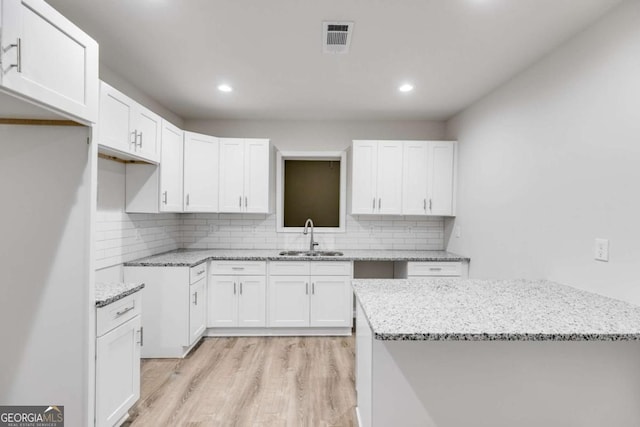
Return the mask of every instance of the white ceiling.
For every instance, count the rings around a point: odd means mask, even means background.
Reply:
[[[172,111],[186,119],[207,118],[281,119],[446,119],[489,92],[601,16],[620,0],[222,0],[48,0],[53,6],[95,38],[100,44],[102,62]],[[350,53],[343,55],[323,54],[321,44],[322,20],[347,20],[355,22]],[[406,80],[414,85],[416,90],[406,94],[398,92],[397,87]],[[233,85],[235,91],[226,95],[215,88],[222,82]]]

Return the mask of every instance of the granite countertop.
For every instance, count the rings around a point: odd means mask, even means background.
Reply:
[[[177,250],[140,259],[125,263],[124,266],[195,266],[209,260],[237,260],[258,261],[262,260],[317,261],[337,261],[341,260],[372,261],[469,261],[469,258],[464,257],[444,251],[375,250],[343,250],[344,256],[307,257],[303,256],[279,256],[280,249],[261,250],[241,249],[226,250],[222,249],[212,249],[210,250]]]
[[[383,340],[486,341],[577,341],[598,340],[603,341],[640,340],[640,307],[571,287],[548,281],[512,280],[412,279],[408,280],[352,280],[353,288],[376,339]]]
[[[103,307],[108,305],[129,295],[139,291],[145,287],[144,283],[123,283],[114,282],[110,283],[96,283],[95,288],[95,293],[96,307]]]

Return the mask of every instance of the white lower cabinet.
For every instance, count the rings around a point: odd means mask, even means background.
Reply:
[[[352,327],[352,300],[353,296],[350,285],[351,275],[351,262],[310,262],[285,261],[270,263],[269,290],[269,327]],[[336,271],[344,271],[346,275],[326,275],[322,273],[335,274]],[[296,273],[287,276],[287,272]],[[304,276],[298,273],[306,273]]]
[[[143,343],[143,333],[141,315],[140,293],[136,293],[105,307],[97,309],[96,371],[96,427],[102,427],[120,425],[128,416],[128,411],[140,397],[140,367],[141,347]]]
[[[468,278],[468,263],[464,263],[460,261],[416,261],[407,263],[407,278],[425,278],[429,277],[438,278],[436,277],[444,278],[448,277],[453,278]]]
[[[207,326],[213,328],[239,327],[244,328],[258,328],[266,326],[266,262],[218,261],[212,261],[210,269],[211,273],[208,288],[208,305]]]
[[[206,328],[206,262],[193,267],[147,266],[124,266],[124,281],[129,282],[140,282],[145,283],[145,311],[143,315],[143,322],[145,334],[145,345],[142,350],[142,358],[166,358],[184,357],[193,347],[202,336]]]

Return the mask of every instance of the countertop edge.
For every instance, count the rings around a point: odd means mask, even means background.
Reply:
[[[101,300],[96,300],[95,304],[96,308],[101,308],[109,305],[130,295],[140,291],[145,287],[145,283],[140,283],[131,288],[125,290],[117,294]]]
[[[470,258],[461,256],[452,256],[442,257],[426,256],[422,257],[418,256],[391,257],[377,256],[368,257],[346,256],[335,257],[327,256],[318,257],[300,256],[255,256],[221,255],[208,255],[193,262],[164,262],[142,261],[131,261],[123,263],[123,267],[167,267],[171,266],[180,267],[193,267],[205,262],[219,260],[250,261],[408,261],[441,262],[470,262]],[[157,256],[164,255],[159,253]]]
[[[372,330],[375,340],[384,341],[537,341],[535,342],[547,341],[565,342],[572,341],[636,341],[640,340],[640,334],[631,333],[627,334],[594,334],[586,333],[564,334],[534,333],[473,333],[475,334],[456,333],[379,333]]]

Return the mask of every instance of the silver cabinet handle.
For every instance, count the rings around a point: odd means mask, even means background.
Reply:
[[[373,207],[372,205],[374,211],[375,209],[376,203],[375,196],[373,199]]]
[[[197,290],[194,294],[194,299],[193,304],[197,306],[198,304],[198,293]]]
[[[248,199],[246,195],[245,197],[245,208],[249,207],[248,206]]]
[[[168,196],[168,191],[164,191],[163,194],[163,202],[166,206],[167,202]]]
[[[307,281],[305,291],[308,296],[309,293],[309,284]]]
[[[143,131],[139,132],[139,137],[140,137],[138,146],[142,149],[143,141],[143,132],[141,132]]]
[[[139,341],[137,342],[142,348],[143,344],[143,327],[141,326],[138,332],[139,336]]]
[[[426,197],[424,200],[423,207],[426,212],[427,209],[427,202]]]
[[[236,282],[234,282],[234,291],[233,292],[235,296],[236,293]]]
[[[133,301],[132,306],[126,308],[120,311],[117,311],[116,313],[116,317],[117,317],[121,316],[134,309],[135,307],[135,301],[134,303]]]
[[[381,198],[379,198],[378,201],[378,208],[380,211],[381,207]]]
[[[243,293],[243,284],[244,283],[240,282],[239,294],[242,295]]]
[[[232,270],[244,270],[244,267],[232,267]]]
[[[189,206],[190,202],[190,196],[188,193],[186,196],[186,205]]]
[[[429,211],[432,211],[432,199],[429,199]]]
[[[135,148],[136,145],[137,147],[137,139],[138,135],[137,130],[135,130],[132,132],[131,133],[133,137],[133,141],[131,141],[131,144],[133,144]]]
[[[199,276],[205,273],[205,270],[202,270],[196,273],[198,276]]]
[[[22,47],[21,38],[17,38],[16,43],[10,44],[6,47],[2,49],[3,53],[4,53],[13,48],[17,48],[16,57],[16,63],[10,65],[7,69],[7,71],[12,68],[16,68],[18,73],[22,73]]]
[[[239,206],[241,209],[242,205],[242,196],[239,196]]]
[[[429,270],[432,271],[440,271],[443,269],[440,267],[430,267]]]
[[[315,294],[315,282],[312,282],[312,294]]]

